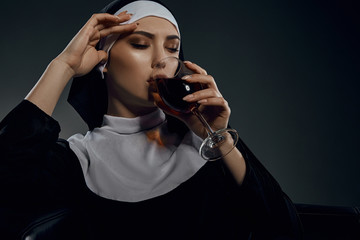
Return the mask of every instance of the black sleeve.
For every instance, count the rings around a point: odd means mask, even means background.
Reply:
[[[282,190],[278,183],[244,143],[240,138],[237,147],[244,157],[246,164],[246,174],[243,182],[241,186],[236,185],[234,179],[231,180],[233,187],[231,192],[235,192],[235,197],[236,204],[240,205],[241,214],[246,214],[249,221],[250,228],[252,229],[252,239],[302,239],[302,228],[294,205],[290,199]],[[225,167],[228,176],[232,175]]]
[[[2,195],[1,200],[2,206],[17,205],[39,206],[51,202],[53,203],[65,200],[71,190],[75,187],[73,179],[77,177],[80,166],[75,155],[69,147],[67,141],[58,139],[60,128],[59,124],[35,105],[25,99],[7,115],[0,123],[0,187]]]

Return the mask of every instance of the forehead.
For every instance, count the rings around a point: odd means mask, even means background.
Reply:
[[[163,18],[153,16],[149,16],[140,19],[135,22],[140,24],[138,26],[135,31],[147,31],[156,34],[176,35],[179,36],[179,34],[175,26],[169,21]]]

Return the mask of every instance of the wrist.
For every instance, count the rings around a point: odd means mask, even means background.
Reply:
[[[58,58],[54,58],[50,63],[48,67],[51,69],[52,69],[57,72],[61,72],[63,75],[65,80],[66,78],[68,81],[75,76],[75,73],[73,69],[65,62]]]

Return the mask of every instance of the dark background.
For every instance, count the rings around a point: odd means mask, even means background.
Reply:
[[[215,78],[222,93],[229,102],[232,109],[231,125],[238,130],[242,138],[275,177],[294,202],[346,206],[360,206],[360,173],[359,141],[360,131],[359,61],[360,51],[359,10],[354,1],[346,1],[232,0],[213,1],[201,0],[186,1],[164,0],[176,15],[180,26],[186,58],[201,65]],[[109,1],[89,0],[64,0],[60,1],[9,1],[2,4],[1,19],[1,62],[0,115],[1,119],[24,98],[52,59],[57,56],[92,14],[102,8]],[[61,137],[66,138],[75,133],[87,131],[85,125],[66,101],[67,88],[53,115],[60,122],[62,129]]]

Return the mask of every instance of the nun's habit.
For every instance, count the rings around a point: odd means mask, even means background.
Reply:
[[[88,125],[90,130],[86,135],[75,135],[68,140],[57,139],[60,131],[59,124],[29,101],[24,100],[4,118],[0,124],[0,188],[2,192],[1,203],[7,208],[21,211],[21,217],[14,217],[14,221],[8,221],[7,231],[15,236],[26,221],[39,211],[64,207],[72,209],[75,221],[82,230],[81,239],[247,239],[251,236],[255,239],[299,239],[299,224],[294,206],[275,180],[244,144],[241,140],[237,146],[245,158],[247,169],[243,184],[239,187],[221,161],[204,162],[196,152],[201,141],[180,122],[158,110],[148,115],[132,119],[106,116],[107,101],[106,90],[100,66],[82,78],[74,79],[70,92],[69,101],[79,113]],[[132,6],[132,1],[114,1],[102,11],[113,14],[125,6]],[[146,140],[150,135],[156,140],[167,140],[159,145],[147,144]],[[98,47],[103,49],[108,43],[102,41]],[[117,150],[116,144],[125,145]],[[142,146],[141,150],[135,147]]]

